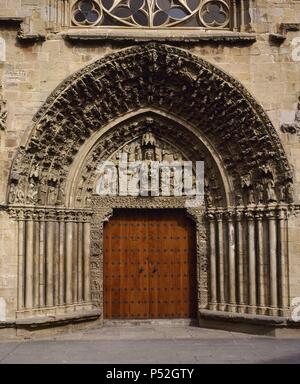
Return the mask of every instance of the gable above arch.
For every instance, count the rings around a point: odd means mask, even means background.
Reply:
[[[116,119],[130,112],[149,107],[156,109],[167,115],[178,117],[197,130],[209,141],[222,160],[223,165],[230,178],[232,187],[232,204],[253,203],[284,202],[288,203],[292,201],[292,172],[282,145],[275,130],[267,116],[259,105],[240,83],[211,64],[181,49],[159,44],[151,43],[122,50],[98,60],[70,77],[57,88],[34,118],[31,134],[26,143],[18,152],[12,167],[8,200],[10,204],[51,205],[65,205],[65,190],[70,168],[81,148],[92,135]],[[41,194],[47,196],[42,201]],[[50,204],[48,197],[53,196]]]

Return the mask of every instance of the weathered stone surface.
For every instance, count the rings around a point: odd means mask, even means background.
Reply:
[[[103,252],[101,238],[103,224],[115,207],[161,208],[182,206],[182,202],[159,199],[142,203],[135,199],[101,201],[93,195],[98,161],[112,158],[115,151],[127,142],[140,137],[149,119],[155,122],[155,133],[175,147],[180,142],[180,153],[195,159],[199,153],[211,166],[206,194],[206,206],[194,215],[199,236],[198,253],[199,267],[202,273],[199,283],[199,307],[259,315],[291,316],[293,299],[300,296],[299,234],[300,172],[299,116],[300,66],[293,53],[299,37],[300,2],[286,0],[281,2],[260,0],[250,5],[251,20],[234,30],[193,31],[179,38],[179,32],[169,27],[165,35],[160,29],[156,38],[142,30],[118,30],[116,37],[110,30],[105,40],[103,33],[92,27],[81,30],[72,25],[69,13],[57,14],[47,1],[0,1],[0,35],[7,49],[0,63],[0,220],[0,296],[2,300],[1,322],[14,322],[17,316],[33,317],[47,307],[55,308],[61,305],[71,317],[78,301],[101,307],[102,298],[101,265]],[[224,287],[224,297],[212,303],[210,287],[210,231],[223,234],[225,241],[224,255],[225,271],[230,267],[229,256],[237,263],[235,280],[230,274],[216,283]],[[62,272],[70,273],[70,263],[66,270],[56,267],[78,252],[64,242],[67,231],[77,241],[91,247],[89,255],[91,272],[85,287],[75,280],[63,291],[58,288],[65,282]],[[37,260],[43,265],[48,254],[53,256],[53,276],[36,269]],[[235,233],[235,253],[228,247],[227,236],[233,226]],[[25,275],[26,268],[33,268],[33,282]],[[269,38],[282,33],[285,39]],[[25,269],[22,262],[30,262]]]

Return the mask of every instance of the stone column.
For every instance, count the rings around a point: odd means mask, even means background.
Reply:
[[[260,305],[259,314],[266,314],[266,309],[263,308],[266,307],[266,302],[265,297],[266,299],[265,284],[265,265],[264,242],[264,236],[263,219],[264,215],[262,211],[257,211],[255,215],[257,227],[257,246],[258,260],[257,258],[258,266],[258,289],[259,307]]]
[[[237,210],[236,215],[236,228],[238,240],[238,303],[239,305],[238,310],[241,314],[245,312],[245,291],[244,286],[245,288],[244,269],[244,253],[243,230],[243,226],[242,222],[243,216],[243,212]]]
[[[270,315],[278,315],[277,307],[278,309],[278,296],[277,275],[278,271],[277,260],[277,230],[276,215],[275,211],[270,211],[267,216],[268,216],[269,226],[269,263],[270,279],[269,277],[270,285],[270,306],[271,308],[269,312]]]
[[[75,223],[75,221],[74,220],[73,227],[73,250],[72,255],[73,253],[72,270],[72,288],[73,302],[77,304],[78,298],[78,227],[77,218]]]
[[[237,24],[237,0],[234,0],[232,1],[233,5],[233,31],[238,31]]]
[[[25,227],[26,223],[24,219],[23,214],[20,214],[20,216],[18,219],[18,309],[20,310],[24,309],[25,305]]]
[[[240,32],[245,32],[246,25],[245,24],[245,0],[240,0],[241,8],[241,21]]]
[[[225,297],[225,258],[223,240],[223,215],[222,211],[217,213],[218,241],[218,246],[219,256],[218,260],[219,274],[219,307],[218,309],[223,312],[226,308]]]
[[[227,216],[228,224],[228,258],[229,280],[229,303],[230,301],[229,310],[231,312],[236,312],[237,308],[236,291],[236,247],[235,228],[233,220],[234,212],[228,212]]]
[[[77,294],[77,298],[78,302],[82,302],[83,300],[83,240],[84,242],[83,235],[83,223],[81,222],[79,223],[78,224],[78,240],[77,252],[78,256],[77,261],[77,273],[78,285],[77,290],[78,288]]]
[[[40,271],[39,273],[40,267],[40,222],[38,218],[37,218],[34,223],[34,255],[33,266],[34,274],[33,279],[34,301],[34,307],[38,307],[39,305],[39,297],[40,293],[39,291],[40,285],[39,287]]]
[[[278,211],[279,231],[279,264],[280,268],[279,279],[280,284],[279,291],[279,299],[280,305],[282,309],[281,314],[283,316],[289,316],[289,301],[288,278],[288,255],[287,242],[288,220],[288,214],[287,209],[282,209]]]
[[[282,316],[287,316],[289,312],[289,299],[288,284],[288,280],[287,275],[288,277],[288,243],[287,235],[288,227],[288,211],[285,209],[279,211],[279,215],[280,243],[280,298],[280,304],[283,309]]]
[[[210,275],[209,279],[210,283],[210,292],[209,307],[212,311],[217,309],[217,278],[216,255],[216,230],[215,226],[216,226],[214,214],[209,213],[211,214],[208,214],[209,224],[210,251],[209,266]]]
[[[84,301],[86,302],[90,302],[91,300],[91,282],[90,273],[91,275],[90,268],[90,262],[91,240],[91,225],[88,221],[83,224],[84,238]]]
[[[59,237],[60,241],[59,248],[59,304],[61,305],[65,304],[65,285],[66,281],[65,276],[66,269],[65,268],[65,247],[66,243],[65,226],[64,215],[62,215],[60,219],[59,226]]]
[[[33,308],[33,269],[34,247],[34,223],[31,218],[26,221],[26,251],[25,274],[25,298],[26,308],[31,309]]]
[[[54,305],[58,306],[60,302],[59,295],[60,275],[60,225],[58,221],[56,220],[54,224],[55,231],[54,252]]]
[[[255,242],[255,232],[254,219],[253,212],[247,210],[246,214],[248,226],[248,271],[249,293],[249,307],[248,312],[251,314],[256,314],[256,304],[257,306],[256,297],[256,265]]]
[[[45,216],[43,215],[40,220],[40,261],[39,259],[40,264],[39,271],[39,305],[40,307],[44,307],[46,302],[45,298],[46,290],[45,291],[46,283],[46,275],[45,277],[46,269],[45,267],[46,263],[46,255],[45,251],[46,243],[45,233],[46,231]]]
[[[66,303],[70,305],[73,301],[73,297],[72,288],[73,287],[72,280],[73,258],[73,223],[68,217],[68,221],[66,224]]]
[[[54,306],[54,264],[55,242],[55,221],[50,217],[46,224],[47,225],[46,248],[46,306]]]

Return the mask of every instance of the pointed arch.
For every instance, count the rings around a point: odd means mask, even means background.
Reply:
[[[291,192],[292,172],[282,145],[272,124],[264,111],[244,87],[236,80],[208,62],[181,49],[159,44],[150,43],[145,45],[122,50],[98,60],[70,77],[57,88],[38,112],[34,118],[32,130],[25,144],[19,151],[13,163],[10,181],[9,203],[41,205],[64,205],[64,193],[70,168],[82,146],[93,134],[117,119],[127,114],[143,108],[151,107],[178,118],[198,130],[202,137],[209,141],[221,160],[232,182],[231,204],[251,203],[260,199],[259,195],[264,188],[264,203],[268,202],[268,188],[272,188],[272,200],[284,201],[291,202]]]
[[[103,266],[103,224],[112,214],[115,202],[111,200],[106,204],[98,199],[92,207],[84,203],[78,193],[80,181],[91,180],[90,184],[80,186],[86,191],[91,190],[94,160],[107,159],[126,142],[141,134],[149,116],[157,125],[156,135],[195,157],[200,152],[214,164],[225,199],[213,198],[213,206],[206,209],[206,221],[204,207],[188,208],[180,202],[163,199],[162,203],[149,198],[131,201],[131,208],[163,207],[186,209],[197,224],[197,242],[199,311],[205,309],[253,314],[286,315],[289,309],[288,284],[288,248],[286,244],[288,229],[288,214],[293,196],[293,181],[291,167],[275,129],[263,109],[239,82],[210,63],[181,49],[159,44],[151,43],[121,50],[98,60],[71,76],[56,89],[36,115],[28,137],[20,148],[12,165],[8,191],[8,205],[11,215],[18,220],[19,245],[19,306],[23,316],[34,315],[39,308],[65,306],[65,311],[78,310],[78,302],[84,303],[84,310],[88,311],[96,305],[102,314],[103,296],[102,270]],[[39,275],[36,266],[40,266]]]

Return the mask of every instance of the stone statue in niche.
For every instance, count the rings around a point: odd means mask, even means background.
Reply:
[[[12,183],[10,187],[9,202],[9,204],[12,204],[16,202],[16,198],[17,186],[15,183]]]
[[[57,188],[58,184],[58,178],[55,176],[50,176],[50,177],[48,180],[48,186],[47,203],[50,205],[56,205],[58,192]]]
[[[205,189],[205,201],[206,205],[208,208],[212,208],[213,206],[213,200],[210,190],[210,188],[206,186]]]
[[[33,177],[31,177],[29,183],[29,188],[27,194],[27,203],[32,204],[34,204],[38,202],[38,188],[35,182]]]
[[[285,202],[285,191],[286,187],[284,185],[280,185],[278,188],[278,200],[281,202]]]
[[[57,197],[57,201],[56,203],[57,205],[61,205],[63,203],[65,196],[65,191],[61,183],[60,183],[58,187]]]
[[[248,194],[248,204],[252,205],[255,204],[255,197],[253,188],[250,188]]]
[[[292,182],[290,181],[289,181],[286,186],[285,188],[285,192],[286,200],[288,203],[293,203],[294,199],[293,197],[294,193],[294,187]]]
[[[235,198],[236,204],[237,206],[241,206],[243,203],[243,196],[239,193],[237,194],[236,194]]]
[[[273,180],[269,180],[267,184],[266,192],[267,196],[267,200],[270,204],[271,203],[277,202],[277,199],[275,191],[275,184]]]
[[[263,204],[265,199],[264,198],[264,186],[260,183],[258,183],[256,188],[257,194],[257,200],[259,204]]]
[[[241,178],[241,185],[243,192],[244,190],[243,196],[244,194],[244,202],[247,204],[255,204],[254,191],[252,183],[252,179],[250,174],[247,174]]]
[[[44,177],[42,177],[39,184],[38,189],[38,203],[41,205],[45,205],[47,201],[48,185],[47,187],[46,178]]]
[[[282,132],[292,134],[296,134],[300,132],[300,95],[298,99],[298,104],[294,122],[290,124],[283,124],[281,127]]]
[[[50,184],[48,188],[48,204],[54,206],[52,205],[56,205],[57,197],[57,187],[52,184]]]
[[[25,202],[25,193],[24,191],[25,187],[25,183],[23,182],[19,183],[17,184],[19,185],[15,185],[14,190],[14,194],[15,198],[14,199],[14,203],[20,204]]]

